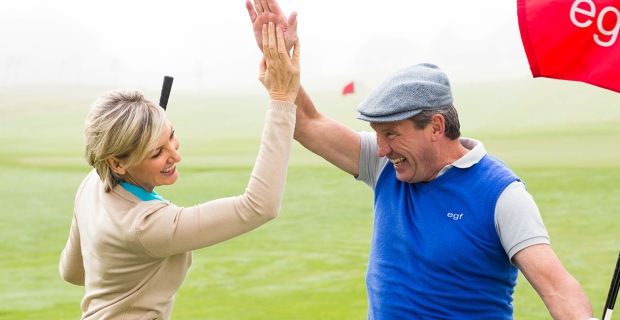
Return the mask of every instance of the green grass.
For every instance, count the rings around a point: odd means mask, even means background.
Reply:
[[[617,240],[620,212],[620,97],[600,89],[572,83],[530,80],[455,86],[456,105],[461,115],[464,135],[482,140],[488,152],[506,161],[524,181],[539,206],[554,249],[567,269],[578,279],[592,302],[596,317],[600,317],[620,245]],[[368,255],[372,220],[372,194],[368,188],[296,144],[292,155],[281,214],[277,219],[254,231],[224,243],[196,251],[188,277],[177,295],[173,319],[364,319],[367,307],[364,278]],[[58,274],[58,260],[68,235],[75,191],[89,169],[82,158],[82,125],[89,106],[105,88],[29,88],[0,88],[0,196],[2,200],[0,231],[0,275],[0,319],[78,319],[83,288],[64,283]],[[180,178],[176,185],[158,188],[158,193],[180,205],[187,206],[221,197],[240,194],[245,189],[257,151],[267,103],[266,95],[212,96],[178,94],[171,97],[168,114],[180,138],[183,160],[179,166]],[[342,97],[334,93],[312,95],[321,111],[359,130],[370,130],[366,123],[355,120],[355,108],[364,94]],[[515,295],[515,319],[550,319],[548,312],[531,286],[520,276]],[[158,94],[147,93],[154,101]]]

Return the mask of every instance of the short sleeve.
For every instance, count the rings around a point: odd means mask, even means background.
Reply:
[[[506,188],[499,197],[496,205],[495,218],[496,228],[500,238],[503,247],[510,259],[518,252],[527,247],[538,244],[550,244],[549,237],[538,208],[533,198],[527,191],[524,184],[519,181],[515,181]]]
[[[362,181],[374,191],[378,179],[381,172],[385,166],[388,160],[386,157],[378,157],[377,154],[378,147],[376,141],[376,134],[362,131],[360,134],[360,144],[359,175],[355,180]]]

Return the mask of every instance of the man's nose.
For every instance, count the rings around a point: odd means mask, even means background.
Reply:
[[[378,139],[378,145],[377,156],[379,157],[383,157],[388,155],[392,151],[389,145],[385,139]]]

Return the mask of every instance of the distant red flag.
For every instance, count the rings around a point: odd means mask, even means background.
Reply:
[[[533,76],[578,81],[587,83],[607,89],[620,92],[620,42],[618,38],[620,31],[620,0],[517,0],[519,24],[521,37]]]
[[[350,82],[352,83],[347,84],[344,88],[342,92],[343,96],[344,95],[351,93],[354,93],[354,82]]]

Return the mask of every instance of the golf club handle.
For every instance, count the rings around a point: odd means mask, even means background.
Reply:
[[[159,105],[165,110],[166,110],[167,105],[171,90],[171,88],[173,81],[173,77],[169,76],[165,76],[164,79],[161,92]]]
[[[606,309],[603,316],[603,320],[611,320],[612,315],[613,311],[612,309]]]

